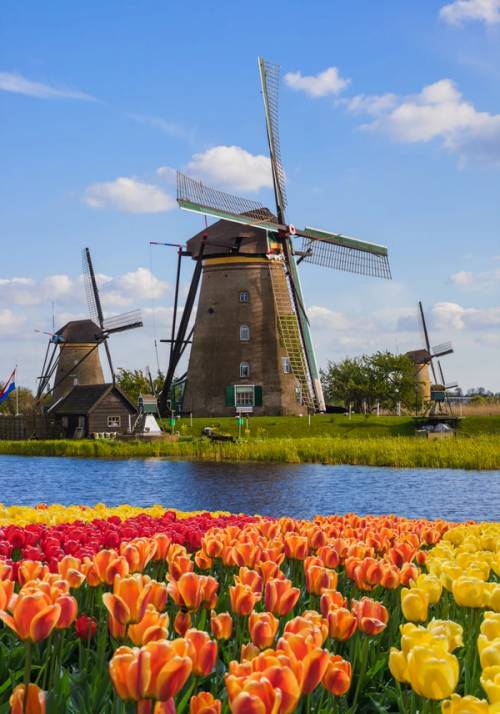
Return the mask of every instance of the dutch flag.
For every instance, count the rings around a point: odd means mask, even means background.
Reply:
[[[0,387],[0,403],[4,402],[8,397],[10,393],[16,389],[15,379],[16,375],[16,370],[15,368],[7,381],[1,389]]]

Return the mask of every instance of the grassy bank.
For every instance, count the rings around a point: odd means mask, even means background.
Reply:
[[[128,442],[86,441],[0,441],[0,454],[14,454],[32,456],[58,456],[124,458],[165,457],[179,459],[209,461],[259,461],[266,462],[344,464],[401,467],[457,468],[470,469],[500,469],[500,439],[490,436],[480,436],[473,438],[462,437],[432,441],[410,437],[350,438],[326,437],[257,439],[240,443],[213,443],[205,439],[183,439],[177,442]]]
[[[287,437],[302,438],[323,437],[362,438],[360,437],[381,438],[392,436],[413,436],[415,431],[415,422],[411,416],[377,416],[352,415],[351,419],[341,414],[318,414],[311,416],[310,423],[307,417],[250,417],[248,421],[248,429],[244,428],[241,435],[246,439],[277,439]],[[175,428],[182,436],[199,436],[203,428],[207,426],[215,427],[220,431],[234,435],[238,435],[238,427],[235,417],[222,417],[217,419],[199,418],[186,418],[178,419]],[[491,416],[477,415],[461,419],[459,430],[461,435],[500,435],[500,416]],[[165,428],[168,428],[168,421],[165,421]]]

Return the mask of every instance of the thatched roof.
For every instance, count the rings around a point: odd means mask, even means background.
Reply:
[[[88,385],[77,385],[64,397],[50,407],[49,412],[56,415],[82,415],[90,413],[110,392],[114,391],[130,409],[132,413],[137,413],[137,408],[129,398],[115,385],[111,383],[106,384]]]
[[[241,253],[252,253],[264,255],[267,253],[267,247],[266,230],[224,220],[220,220],[204,229],[187,241],[187,248],[195,259],[199,254],[201,243],[206,234],[207,240],[204,251],[205,256],[227,255],[237,252],[238,244]],[[271,218],[273,214],[269,212]]]
[[[98,325],[89,319],[83,320],[75,320],[67,323],[54,334],[63,337],[65,343],[80,344],[87,344],[96,343],[101,341],[101,330]]]

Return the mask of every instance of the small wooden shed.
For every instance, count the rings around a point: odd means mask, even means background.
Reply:
[[[106,433],[126,434],[134,423],[137,413],[137,409],[133,402],[115,385],[111,383],[95,385],[77,385],[64,397],[50,407],[49,411],[60,425],[65,438],[87,438],[95,433]]]

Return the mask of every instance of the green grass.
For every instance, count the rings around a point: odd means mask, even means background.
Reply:
[[[242,436],[246,439],[273,439],[287,437],[300,438],[322,436],[338,436],[344,438],[357,438],[362,437],[379,438],[391,436],[413,436],[415,429],[414,418],[407,416],[398,417],[392,416],[374,416],[352,415],[351,419],[343,415],[312,415],[310,427],[307,417],[249,417],[249,432],[242,431]],[[178,419],[175,428],[183,435],[199,436],[203,427],[214,426],[220,431],[234,435],[238,435],[238,427],[235,418],[224,417],[215,419],[193,418],[191,427],[189,418]],[[460,423],[460,434],[469,435],[500,435],[500,416],[472,416],[463,419]],[[168,429],[168,420],[164,426]]]
[[[382,436],[377,438],[352,436],[348,438],[317,436],[300,438],[255,439],[238,443],[213,443],[206,439],[182,439],[177,442],[117,442],[72,440],[62,441],[0,441],[0,454],[120,458],[143,458],[159,456],[178,459],[212,461],[262,461],[266,462],[344,464],[403,467],[453,468],[474,469],[500,469],[500,438],[493,436],[462,437],[432,441],[423,438]]]

